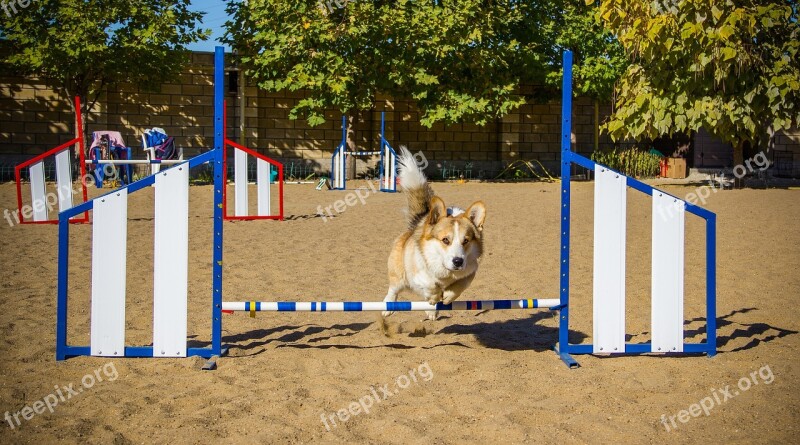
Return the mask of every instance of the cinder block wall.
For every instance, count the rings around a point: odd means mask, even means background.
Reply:
[[[556,102],[544,104],[527,104],[500,120],[481,126],[471,124],[435,125],[429,129],[419,124],[419,112],[413,101],[380,96],[374,109],[353,115],[353,138],[359,150],[374,151],[378,149],[381,110],[386,112],[386,137],[395,148],[406,144],[413,152],[422,151],[429,162],[429,176],[440,178],[442,170],[471,168],[472,177],[494,177],[510,162],[517,160],[539,160],[554,174],[558,173],[560,142],[560,104]],[[93,108],[88,120],[88,131],[113,130],[121,132],[127,144],[133,148],[134,158],[144,158],[140,140],[141,131],[156,126],[162,127],[175,138],[188,157],[213,147],[213,53],[194,53],[191,62],[175,82],[163,84],[158,92],[141,91],[132,85],[120,85],[103,93]],[[289,120],[289,110],[309,93],[304,92],[268,93],[249,83],[246,87],[245,145],[289,164],[296,170],[326,172],[330,169],[330,156],[341,140],[341,116],[334,110],[326,112],[326,123],[312,128],[303,120]],[[67,98],[35,78],[0,78],[0,164],[12,165],[73,138],[74,118]],[[585,97],[574,100],[573,119],[573,141],[577,151],[588,154],[593,150],[595,134],[594,103]],[[228,90],[226,75],[226,98],[228,105],[228,133],[230,138],[240,142],[238,94]],[[800,134],[796,132],[776,138],[776,149],[792,153],[800,152]],[[359,173],[376,166],[377,159],[362,158],[355,164]],[[600,148],[612,147],[611,139],[602,134],[599,139]],[[603,105],[598,112],[601,122],[610,112],[610,106]],[[531,92],[532,87],[524,87],[523,92]]]
[[[775,135],[774,152],[772,157],[776,170],[779,174],[794,177],[800,177],[800,128],[794,128],[787,131],[782,131]]]

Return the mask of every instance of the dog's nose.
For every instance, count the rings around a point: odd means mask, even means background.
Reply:
[[[462,267],[464,263],[464,259],[460,257],[454,257],[452,261],[454,266],[459,268]]]

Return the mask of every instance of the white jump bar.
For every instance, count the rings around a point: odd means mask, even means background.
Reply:
[[[85,163],[88,164],[100,164],[123,165],[143,164],[147,165],[154,164],[159,164],[172,165],[187,162],[186,160],[86,160]]]

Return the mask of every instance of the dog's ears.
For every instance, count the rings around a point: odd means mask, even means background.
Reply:
[[[467,217],[476,227],[479,231],[483,231],[483,226],[486,214],[486,209],[484,203],[481,201],[477,201],[468,208],[465,213]]]
[[[434,196],[430,202],[430,210],[428,218],[428,225],[435,225],[442,217],[446,216],[446,209],[444,201],[440,197]]]

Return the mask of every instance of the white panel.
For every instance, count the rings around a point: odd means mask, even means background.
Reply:
[[[46,191],[44,167],[43,161],[33,164],[29,167],[31,194],[32,201],[31,205],[33,209],[33,221],[45,221],[48,219],[48,215],[46,197]]]
[[[395,154],[389,149],[389,160],[390,158],[389,167],[389,178],[390,176],[389,184],[387,188],[393,190],[395,189],[396,181],[396,163]]]
[[[122,189],[94,200],[93,220],[91,294],[91,319],[90,348],[92,356],[124,356],[125,338],[126,245],[127,241],[127,189]]]
[[[339,154],[338,161],[339,165],[338,172],[338,183],[340,188],[344,188],[345,184],[345,171],[346,155],[343,148]]]
[[[154,298],[153,353],[155,357],[186,357],[187,348],[188,245],[188,213],[189,197],[188,186],[188,166],[183,165],[157,173],[155,180],[155,196],[154,267]]]
[[[344,160],[345,156],[342,149],[337,149],[334,156],[334,188],[342,188],[344,183],[344,176],[343,172],[344,168]]]
[[[383,166],[384,171],[383,176],[384,184],[382,184],[382,187],[389,190],[391,181],[392,180],[390,171],[391,161],[391,152],[389,149],[388,145],[384,145],[384,152],[385,154],[383,158],[384,159]]]
[[[59,204],[59,211],[67,210],[73,206],[72,193],[71,157],[69,149],[68,149],[55,154],[57,191]]]
[[[382,181],[381,188],[388,188],[389,180],[390,180],[389,175],[389,152],[388,148],[385,144],[382,148],[383,152],[383,156],[382,158],[383,162],[382,169],[383,167],[382,176]]]
[[[653,194],[652,217],[652,300],[651,311],[652,333],[652,351],[657,352],[683,352],[684,294],[684,233],[685,202],[655,190]]]
[[[597,165],[595,178],[594,231],[593,311],[593,353],[624,353],[625,333],[625,245],[626,223],[626,177]]]
[[[248,186],[247,163],[247,153],[238,149],[234,149],[234,158],[235,202],[235,216],[248,216]]]
[[[258,216],[267,216],[271,215],[270,189],[271,167],[269,163],[263,159],[257,158],[257,179],[258,201]]]

